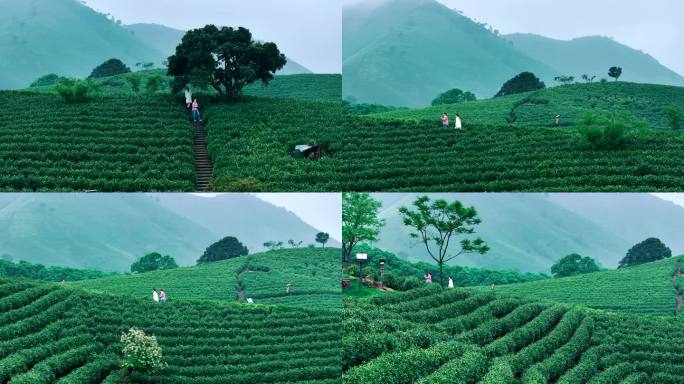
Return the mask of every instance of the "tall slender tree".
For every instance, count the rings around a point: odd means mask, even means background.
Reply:
[[[381,202],[375,200],[367,193],[362,193],[354,192],[352,193],[343,193],[343,208],[342,212],[343,226],[342,236],[343,248],[343,262],[344,266],[348,266],[350,261],[350,255],[355,245],[365,241],[376,241],[381,229],[384,225],[385,221],[377,217]]]

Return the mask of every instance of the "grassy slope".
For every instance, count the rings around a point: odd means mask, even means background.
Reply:
[[[240,285],[244,291],[244,299],[252,297],[256,303],[265,303],[298,305],[316,308],[339,308],[341,304],[339,270],[340,249],[336,248],[315,249],[301,248],[260,253],[208,264],[165,271],[156,271],[140,274],[89,280],[74,283],[75,286],[106,293],[123,294],[142,299],[151,298],[152,288],[165,289],[170,301],[195,300],[210,300],[226,302],[236,301]],[[291,294],[286,296],[285,289],[286,284],[291,284]],[[248,265],[250,271],[244,271]]]
[[[459,112],[464,120],[465,125],[472,124],[479,125],[483,124],[499,126],[507,125],[506,120],[515,102],[531,97],[535,100],[547,100],[546,104],[526,103],[516,109],[517,119],[515,125],[535,127],[552,126],[556,115],[561,115],[562,126],[572,125],[582,113],[590,111],[603,112],[626,112],[646,121],[649,128],[670,129],[669,122],[663,110],[670,105],[677,106],[684,112],[684,87],[680,87],[622,82],[609,82],[607,83],[577,84],[548,88],[546,90],[458,104],[411,110],[401,110],[373,115],[373,117],[392,119],[431,120],[438,123],[442,113],[446,111],[451,116]]]
[[[119,341],[122,333],[133,326],[155,336],[162,350],[163,360],[168,366],[157,372],[133,375],[131,382],[176,384],[269,383],[300,382],[307,384],[339,384],[340,333],[339,311],[309,310],[279,306],[258,306],[235,304],[171,302],[161,305],[135,298],[92,293],[55,284],[37,283],[0,278],[0,382],[25,383],[79,383],[121,383],[118,370],[122,346]]]
[[[612,270],[577,276],[501,286],[496,289],[509,294],[554,301],[563,303],[576,304],[594,308],[616,310],[631,312],[661,314],[665,315],[673,313],[675,305],[675,298],[671,278],[677,261],[680,257],[674,258],[618,270]]]
[[[470,292],[458,289],[442,291],[437,286],[374,297],[369,302],[346,300],[343,322],[343,384],[353,384],[370,382],[415,383],[451,383],[456,382],[490,384],[546,383],[551,382],[560,384],[637,382],[646,384],[681,383],[684,378],[684,367],[681,363],[684,351],[679,344],[684,340],[681,319],[649,317],[631,314],[617,314],[571,306],[509,297],[491,292]]]

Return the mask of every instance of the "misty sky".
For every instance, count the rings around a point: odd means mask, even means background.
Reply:
[[[684,1],[674,0],[627,1],[621,0],[457,0],[437,0],[449,7],[463,11],[466,16],[491,25],[505,34],[517,32],[535,33],[558,39],[567,39],[590,35],[610,36],[619,42],[648,53],[670,69],[684,75],[684,49],[682,49],[684,38],[684,25],[681,20],[684,13]],[[366,0],[342,0],[344,5]]]
[[[195,0],[191,1],[173,0],[85,0],[86,5],[104,13],[109,13],[126,24],[141,23],[154,23],[185,30],[212,24],[232,26],[243,26],[250,29],[256,39],[276,42],[282,52],[295,61],[318,73],[341,73],[341,0]]]
[[[274,205],[284,208],[295,214],[305,222],[317,229],[329,233],[330,237],[341,242],[341,238],[342,218],[341,220],[342,200],[341,193],[254,193],[255,196]],[[195,195],[210,198],[220,195],[220,193],[194,193]]]

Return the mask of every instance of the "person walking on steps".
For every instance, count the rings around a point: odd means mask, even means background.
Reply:
[[[190,108],[192,104],[193,100],[192,97],[192,93],[189,87],[186,87],[184,93],[186,105],[187,108]]]
[[[448,128],[449,126],[449,119],[447,114],[445,111],[442,116],[442,122],[443,128]]]
[[[192,106],[192,112],[193,122],[198,123],[196,122],[201,122],[201,118],[199,110],[199,105],[197,101],[197,99],[194,99],[191,106]]]
[[[155,303],[159,303],[159,295],[156,288],[154,288],[153,291],[153,300]]]
[[[455,129],[460,130],[462,130],[462,120],[460,114],[456,114],[455,119]]]

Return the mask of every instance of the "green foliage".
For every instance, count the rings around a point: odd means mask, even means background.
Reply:
[[[578,129],[581,133],[587,142],[593,149],[606,150],[614,150],[623,147],[627,142],[628,134],[643,130],[645,124],[639,121],[634,122],[634,117],[614,114],[610,115],[604,115],[593,112],[587,112],[581,117],[578,125]]]
[[[444,265],[458,256],[465,253],[475,253],[484,254],[489,251],[489,246],[479,237],[471,240],[465,236],[475,233],[475,226],[481,223],[481,219],[477,215],[475,207],[466,207],[460,202],[456,200],[450,203],[440,198],[432,202],[429,197],[425,195],[416,198],[413,204],[416,210],[401,206],[398,210],[403,219],[403,223],[413,231],[409,235],[424,244],[429,255],[439,266],[439,282],[441,286],[445,286],[446,280],[443,272]],[[455,252],[450,252],[449,246],[453,236],[463,236],[460,241],[460,248]]]
[[[382,204],[378,201],[374,200],[368,193],[362,193],[352,192],[352,193],[342,193],[342,221],[343,263],[349,263],[352,250],[358,244],[364,242],[368,242],[377,240],[380,230],[385,224],[384,220],[378,218],[378,213]]]
[[[31,83],[30,87],[35,87],[55,85],[64,80],[66,79],[57,75],[53,73],[50,74],[46,75],[39,78],[32,83]]]
[[[371,114],[389,112],[399,110],[406,110],[409,108],[387,106],[375,104],[359,103],[352,103],[346,100],[343,100],[342,105],[343,114],[348,115],[367,115]]]
[[[149,300],[150,290],[155,287],[165,289],[169,302],[177,303],[187,300],[207,300],[223,303],[234,302],[238,296],[238,281],[243,288],[244,298],[250,297],[258,304],[283,304],[314,308],[341,308],[341,294],[339,277],[340,267],[340,248],[319,248],[288,249],[259,253],[196,266],[91,280],[73,283],[74,286],[80,287],[109,294],[121,295]],[[291,284],[291,292],[289,296],[285,291],[286,284]]]
[[[4,138],[0,182],[0,189],[26,191],[46,190],[75,191],[94,190],[103,191],[195,191],[195,179],[191,129],[185,112],[169,97],[163,96],[95,98],[87,104],[64,104],[53,96],[28,93],[0,92],[0,100],[12,113],[2,114],[2,120],[8,124],[0,125],[0,133]],[[29,150],[26,143],[31,143]]]
[[[51,266],[47,267],[41,264],[35,264],[22,260],[15,263],[10,260],[0,260],[0,276],[9,277],[19,277],[31,279],[58,282],[63,279],[66,281],[75,281],[99,278],[117,275],[116,273],[87,269],[79,269]]]
[[[149,93],[155,93],[162,87],[164,80],[164,78],[160,76],[152,76],[147,79],[146,84],[146,91]]]
[[[327,233],[323,232],[320,232],[316,234],[315,242],[320,243],[322,247],[325,247],[325,245],[328,241],[330,237],[331,236]]]
[[[459,103],[463,102],[476,101],[477,97],[472,93],[468,91],[463,91],[457,88],[455,88],[445,92],[441,94],[431,102],[431,105],[434,106]]]
[[[138,273],[142,273],[157,270],[164,270],[178,268],[177,264],[173,257],[169,256],[170,255],[163,256],[157,252],[153,252],[145,255],[140,258],[134,262],[131,266],[131,272]]]
[[[113,58],[106,61],[95,68],[90,74],[89,78],[99,78],[122,74],[131,72],[130,68],[127,67],[121,60]]]
[[[618,268],[623,268],[664,259],[672,257],[672,251],[657,238],[649,238],[635,245],[628,251],[626,255],[619,263]]]
[[[575,252],[571,254],[567,255],[556,262],[551,268],[551,273],[556,277],[564,277],[596,272],[600,270],[595,261],[590,256],[583,257]]]
[[[558,76],[554,77],[554,80],[562,84],[569,84],[574,82],[575,81],[575,77],[574,76],[560,75],[562,76]],[[588,80],[588,77],[584,77],[588,75],[583,75],[583,79]]]
[[[622,75],[622,69],[623,68],[614,66],[614,67],[609,68],[608,76],[616,79],[614,80],[617,81],[618,81],[620,76]]]
[[[0,278],[0,381],[32,384],[58,382],[66,384],[95,383],[120,383],[122,379],[135,383],[154,383],[181,384],[191,381],[204,383],[309,382],[312,378],[323,383],[340,382],[340,311],[279,306],[263,306],[193,302],[168,302],[162,306],[128,296],[105,295],[49,284],[35,284]],[[163,351],[164,368],[151,371],[129,371],[122,377],[117,369],[120,359],[140,355],[134,352],[121,354],[127,341],[121,342],[121,335],[133,327],[156,337],[157,350]],[[339,264],[338,256],[333,259]]]
[[[199,264],[214,262],[228,259],[248,255],[249,251],[238,239],[232,236],[227,236],[209,246],[201,257],[196,261]]]
[[[125,80],[129,83],[134,93],[139,93],[140,91],[142,80],[137,74],[133,73],[130,74],[126,76],[125,75]]]
[[[254,41],[249,30],[241,27],[237,29],[230,27],[217,28],[213,25],[208,25],[202,28],[192,30],[186,33],[176,51],[168,60],[168,74],[175,77],[174,82],[174,90],[178,91],[188,84],[203,88],[209,86],[213,88],[220,97],[235,100],[240,97],[244,86],[259,81],[266,85],[272,80],[276,71],[284,67],[287,61],[285,57],[278,49],[277,45],[271,42],[263,43]]]
[[[283,241],[278,241],[273,240],[265,242],[262,245],[272,251],[279,250],[283,249],[284,244]]]
[[[664,112],[667,117],[669,121],[670,127],[674,130],[679,130],[681,127],[682,114],[681,110],[674,105],[672,105],[665,108]]]
[[[93,90],[94,86],[91,82],[71,79],[62,79],[56,87],[57,94],[58,93],[66,103],[83,103],[89,100],[89,93]]]
[[[551,279],[498,286],[497,290],[508,294],[585,306],[600,309],[649,314],[671,315],[675,304],[673,297],[672,272],[675,267],[676,260],[672,258],[623,269],[602,271],[589,274],[577,275],[561,279]]]
[[[538,90],[546,88],[544,82],[540,80],[531,72],[522,72],[506,82],[495,96],[495,97],[499,97],[521,93]]]

